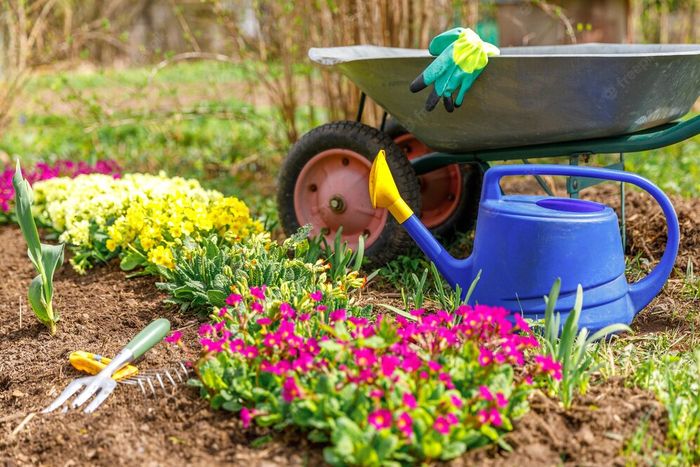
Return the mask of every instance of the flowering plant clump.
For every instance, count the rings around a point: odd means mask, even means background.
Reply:
[[[335,465],[374,465],[454,458],[466,450],[493,442],[504,443],[500,434],[512,428],[512,420],[527,411],[526,400],[536,378],[560,377],[555,360],[537,354],[538,343],[525,321],[516,316],[514,324],[507,319],[507,310],[482,306],[461,306],[452,312],[412,310],[411,318],[380,316],[374,320],[352,315],[351,310],[328,308],[323,291],[312,292],[300,307],[267,298],[266,287],[253,287],[244,293],[229,295],[224,306],[213,315],[214,322],[202,325],[199,332],[203,353],[197,367],[203,394],[210,399],[212,406],[240,413],[244,427],[254,423],[279,429],[293,424],[309,431],[309,439],[330,443],[324,452],[326,461]]]
[[[169,178],[164,175],[128,174],[119,179],[102,175],[88,175],[74,179],[58,178],[35,183],[35,214],[47,225],[60,232],[60,240],[71,245],[75,253],[71,261],[78,271],[84,271],[96,261],[105,261],[121,255],[123,269],[132,269],[139,266],[173,268],[173,249],[179,247],[188,238],[196,240],[213,233],[219,234],[225,241],[234,242],[251,234],[262,230],[262,225],[251,218],[247,205],[235,198],[224,197],[220,192],[203,189],[197,181],[177,177]]]
[[[186,244],[174,252],[175,267],[171,269],[161,268],[161,274],[165,280],[157,286],[170,294],[169,301],[178,305],[184,310],[210,311],[211,307],[222,307],[226,305],[226,300],[232,292],[240,294],[252,287],[266,286],[266,295],[269,299],[287,302],[298,308],[304,307],[311,299],[308,291],[319,291],[325,298],[325,306],[339,308],[346,307],[352,302],[351,291],[363,288],[366,279],[359,274],[359,263],[350,264],[337,264],[321,259],[313,241],[307,238],[308,228],[288,238],[281,245],[273,240],[268,232],[255,234],[234,244],[228,244],[215,234],[196,243]],[[363,252],[359,250],[352,254],[361,256]]]
[[[52,164],[38,163],[30,170],[24,170],[22,174],[25,180],[31,185],[39,181],[47,180],[59,177],[65,177],[74,178],[80,175],[95,173],[109,175],[118,178],[121,172],[120,168],[116,162],[109,160],[104,160],[98,161],[94,164],[90,164],[85,162],[75,162],[67,160],[60,160]],[[15,193],[14,187],[12,181],[15,172],[13,168],[8,167],[0,173],[0,214],[7,215],[11,210]]]

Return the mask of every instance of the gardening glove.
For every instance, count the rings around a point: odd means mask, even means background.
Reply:
[[[441,97],[447,111],[452,112],[454,108],[462,105],[465,94],[487,65],[489,56],[499,55],[500,51],[497,47],[484,41],[472,30],[468,28],[454,28],[433,38],[429,46],[430,54],[437,57],[411,84],[410,88],[413,93],[418,92],[433,84],[433,89],[426,102],[426,110],[430,111],[434,109]],[[456,99],[452,97],[457,92]]]

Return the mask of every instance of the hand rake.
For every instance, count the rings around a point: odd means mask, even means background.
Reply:
[[[128,343],[101,372],[94,376],[79,378],[70,383],[66,388],[49,406],[44,409],[43,413],[51,412],[62,406],[75,394],[84,387],[85,389],[75,397],[71,405],[72,408],[78,408],[94,396],[94,398],[83,411],[87,413],[94,412],[109,396],[116,386],[116,382],[111,376],[119,369],[142,355],[165,337],[171,328],[168,320],[161,318],[152,322]],[[67,405],[64,410],[68,409]]]

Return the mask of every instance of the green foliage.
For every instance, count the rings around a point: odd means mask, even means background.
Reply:
[[[553,285],[546,300],[547,305],[545,312],[544,335],[542,339],[543,347],[548,354],[561,364],[561,378],[557,381],[552,379],[550,390],[558,395],[564,407],[569,408],[573,402],[575,390],[583,394],[587,389],[591,373],[597,370],[591,350],[597,341],[611,334],[630,330],[628,326],[621,324],[609,325],[590,336],[586,327],[579,330],[579,322],[583,301],[583,292],[581,286],[578,286],[574,305],[562,327],[560,314],[554,312],[560,289],[561,280],[557,279]]]
[[[56,333],[56,324],[59,319],[59,315],[53,307],[53,295],[54,291],[53,276],[56,270],[62,265],[64,256],[64,245],[50,245],[41,243],[38,232],[32,213],[32,190],[28,182],[23,178],[19,160],[13,180],[15,192],[15,207],[17,220],[28,246],[28,255],[38,273],[30,284],[28,292],[28,300],[38,320],[49,328],[51,335]]]
[[[534,387],[527,382],[528,377],[540,378],[543,374],[531,361],[538,343],[530,332],[513,326],[502,309],[461,307],[453,311],[461,320],[446,312],[428,313],[412,319],[385,317],[374,322],[355,316],[356,308],[332,310],[333,299],[325,293],[317,294],[295,306],[266,297],[276,284],[266,288],[258,287],[228,297],[225,305],[213,318],[214,322],[200,327],[200,340],[206,352],[198,364],[199,386],[213,407],[240,413],[245,428],[252,423],[278,430],[294,425],[305,431],[311,440],[328,444],[324,452],[325,461],[333,465],[388,465],[413,464],[423,460],[449,460],[471,449],[494,443],[509,450],[501,434],[512,429],[512,420],[523,415],[527,408],[527,397]]]
[[[166,280],[157,286],[170,294],[169,301],[178,305],[184,310],[208,312],[212,306],[221,307],[225,305],[225,298],[234,291],[243,291],[255,286],[267,286],[268,296],[281,301],[287,301],[296,305],[307,299],[308,294],[317,290],[328,291],[334,306],[345,306],[348,302],[348,292],[363,285],[366,280],[358,275],[359,264],[364,252],[360,249],[354,254],[342,243],[334,254],[325,262],[322,258],[323,251],[318,240],[307,239],[310,228],[306,226],[280,244],[272,241],[268,232],[253,236],[236,245],[224,245],[217,236],[212,236],[198,243],[186,242],[181,249],[174,252],[175,269],[160,268],[160,273]]]

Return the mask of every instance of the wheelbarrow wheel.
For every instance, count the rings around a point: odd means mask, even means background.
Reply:
[[[422,202],[421,221],[436,235],[448,240],[452,238],[459,232],[466,232],[471,230],[474,226],[478,210],[483,174],[481,168],[476,164],[451,164],[418,177],[420,185]],[[385,126],[384,132],[391,137],[404,153],[408,160],[414,159],[433,151],[404,128],[396,120],[388,119]]]
[[[354,121],[341,121],[322,125],[305,134],[290,150],[282,166],[278,184],[277,201],[281,225],[287,235],[291,235],[306,224],[312,224],[312,235],[323,235],[331,244],[342,225],[342,238],[352,249],[358,246],[359,236],[364,236],[366,257],[375,265],[381,265],[407,250],[413,243],[404,229],[383,209],[374,209],[371,204],[368,190],[371,165],[378,152],[384,149],[397,186],[403,198],[416,213],[420,213],[421,200],[418,180],[409,162],[391,138],[375,128]]]

